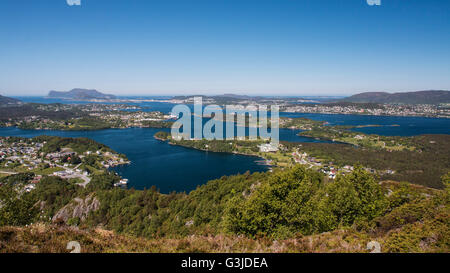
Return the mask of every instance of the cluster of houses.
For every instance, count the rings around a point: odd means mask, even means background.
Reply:
[[[446,108],[440,108],[435,105],[424,104],[410,105],[402,105],[386,104],[377,108],[364,108],[364,106],[348,105],[345,106],[341,105],[329,105],[317,104],[311,105],[301,105],[289,106],[284,109],[285,112],[318,113],[335,114],[353,114],[355,113],[373,115],[409,116],[418,116],[441,117],[446,117],[450,116],[450,111]]]
[[[338,168],[334,166],[332,166],[332,162],[330,162],[329,165],[326,165],[321,168],[320,171],[324,173],[330,179],[335,179],[339,171],[342,174],[348,173],[354,170],[354,167],[352,166],[346,165],[341,168]]]
[[[28,168],[29,171],[37,167],[42,161],[38,156],[38,150],[44,145],[41,143],[32,143],[18,142],[10,143],[6,144],[4,140],[0,138],[0,159],[5,161],[4,166],[6,169],[13,164],[18,163],[22,166]]]
[[[124,159],[117,156],[109,152],[105,152],[104,156],[108,157],[108,159],[103,161],[101,161],[101,165],[105,168],[115,167],[115,166],[127,163],[127,162],[124,161]],[[97,151],[96,153],[97,155],[101,155],[101,152]]]
[[[42,167],[42,163],[46,163],[50,168],[59,167],[60,169],[49,175],[60,177],[65,179],[78,178],[82,179],[85,182],[84,185],[90,182],[89,173],[78,168],[81,164],[72,168],[68,163],[62,164],[64,158],[70,160],[71,157],[79,155],[70,149],[64,148],[60,151],[46,154],[44,158],[40,157],[44,155],[39,151],[45,143],[24,142],[22,141],[15,143],[8,142],[4,139],[0,138],[0,161],[3,168],[12,167],[29,167],[28,170]],[[117,155],[110,152],[95,151],[97,152],[88,151],[78,157],[82,158],[94,154],[98,156],[102,156],[103,160],[99,163],[105,168],[113,167],[122,164],[126,164],[125,160]],[[39,183],[42,177],[41,175],[36,175],[31,182],[24,186],[24,191],[29,192],[35,189],[37,183]],[[116,187],[126,187],[128,183],[128,179],[122,179],[115,184]],[[13,166],[14,162],[17,164]]]
[[[353,166],[347,165],[339,168],[334,166],[333,162],[329,162],[329,164],[325,165],[314,157],[309,157],[306,152],[301,153],[297,150],[292,153],[294,161],[299,164],[309,165],[309,167],[319,167],[319,171],[325,174],[329,179],[335,179],[338,173],[344,174],[352,172],[355,168]],[[390,169],[386,170],[376,170],[372,168],[365,168],[365,171],[375,174],[375,173],[380,174],[385,174],[390,175],[395,174],[395,171]]]
[[[295,163],[307,165],[311,168],[312,167],[318,167],[320,172],[324,173],[329,179],[335,179],[338,173],[347,173],[353,171],[354,167],[349,165],[346,165],[341,168],[339,168],[333,165],[333,162],[329,162],[329,164],[325,165],[320,161],[314,157],[312,157],[308,156],[308,154],[304,152],[302,153],[297,150],[292,153],[292,156]]]
[[[114,187],[126,187],[128,184],[128,179],[121,179],[120,181],[114,184]]]
[[[91,116],[97,117],[107,121],[116,121],[120,120],[122,123],[128,127],[143,127],[143,122],[148,121],[163,121],[174,118],[172,115],[166,115],[161,112],[156,111],[154,112],[112,112],[108,113],[102,112],[90,113]]]
[[[134,110],[137,110],[141,108],[139,106],[124,104],[100,104],[92,103],[94,104],[90,104],[76,105],[76,107],[81,109],[82,111],[87,112],[94,112],[113,111]]]
[[[322,164],[319,160],[314,157],[311,157],[306,153],[305,152],[301,153],[297,150],[292,153],[292,157],[293,157],[295,163],[303,164],[308,165],[311,167],[315,166],[317,167],[321,167],[322,165]]]
[[[279,146],[275,144],[271,143],[266,143],[268,144],[262,144],[258,146],[260,150],[260,152],[277,152],[279,150]]]
[[[42,175],[36,175],[33,179],[30,184],[25,185],[24,190],[27,192],[29,192],[36,188],[36,184],[38,184],[42,178]]]
[[[49,153],[45,156],[46,158],[46,159],[53,161],[58,162],[62,161],[60,160],[67,157],[69,158],[76,155],[76,153],[71,151],[64,151],[60,152]]]

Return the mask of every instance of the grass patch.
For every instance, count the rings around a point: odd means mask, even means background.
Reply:
[[[62,171],[65,169],[60,167],[59,167],[55,167],[53,168],[49,168],[36,171],[35,172],[36,175],[49,175],[54,173],[55,172]]]

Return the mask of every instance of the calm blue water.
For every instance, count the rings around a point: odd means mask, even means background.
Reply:
[[[130,186],[138,189],[149,188],[154,184],[164,193],[175,191],[190,191],[212,179],[219,178],[224,175],[229,175],[246,172],[248,170],[252,172],[260,172],[267,171],[269,167],[259,164],[260,158],[239,155],[205,152],[172,145],[155,140],[152,136],[161,129],[146,128],[112,129],[97,131],[59,131],[23,130],[15,128],[0,128],[0,136],[9,136],[32,137],[45,134],[66,137],[87,137],[109,146],[117,152],[126,154],[128,158],[132,161],[131,165],[116,167],[114,170],[124,177],[129,179]]]
[[[353,115],[333,114],[290,113],[280,113],[280,117],[300,117],[309,118],[315,120],[327,121],[332,125],[387,125],[380,127],[373,127],[357,128],[353,130],[365,133],[392,136],[396,135],[401,136],[410,136],[424,134],[450,134],[450,119],[440,118],[408,117],[380,116]],[[144,102],[142,103],[130,103],[130,104],[144,107],[143,111],[160,111],[166,113],[170,113],[174,104],[169,103],[157,102]],[[47,99],[43,97],[15,97],[25,102],[48,103],[73,103],[82,104],[87,102],[77,101],[72,101],[56,99]],[[284,132],[285,140],[296,141],[294,136],[291,138],[293,132]],[[160,99],[163,97],[144,97],[148,99]],[[129,97],[135,99],[138,97]],[[389,126],[391,125],[400,125],[398,126]],[[192,105],[188,106],[192,109]],[[303,140],[308,141],[308,138]]]
[[[173,191],[189,191],[208,181],[222,176],[246,172],[266,171],[269,167],[258,164],[259,158],[236,155],[206,152],[166,144],[153,139],[154,134],[162,129],[144,128],[112,129],[97,131],[59,131],[37,130],[23,130],[15,128],[0,128],[0,136],[11,136],[32,137],[44,134],[67,137],[86,137],[91,138],[110,147],[118,152],[123,153],[132,161],[131,165],[116,167],[115,171],[124,177],[130,179],[130,186],[138,189],[149,188],[155,184],[164,194]],[[280,116],[289,117],[302,117],[317,120],[326,121],[333,125],[400,125],[396,127],[388,126],[359,128],[354,130],[366,133],[373,133],[383,135],[392,135],[407,136],[423,134],[450,134],[450,119],[444,119],[413,117],[397,117],[375,116],[321,114],[280,113]],[[295,142],[324,142],[309,138],[297,136],[298,130],[280,129],[280,140]],[[135,104],[144,107],[146,111],[160,111],[169,113],[174,105],[160,102],[146,102]],[[40,97],[19,97],[22,101],[42,103],[86,103],[62,100],[48,99]]]
[[[446,118],[407,117],[383,116],[352,115],[336,114],[324,114],[302,113],[280,113],[280,116],[285,117],[299,117],[308,118],[314,120],[326,121],[331,125],[385,125],[380,127],[372,127],[356,128],[352,130],[370,134],[375,134],[389,136],[411,136],[425,134],[450,134],[450,119]],[[400,125],[398,126],[390,126],[392,125]]]

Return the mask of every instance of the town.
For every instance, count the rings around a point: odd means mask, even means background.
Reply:
[[[420,116],[427,117],[450,118],[450,106],[447,104],[440,105],[422,104],[360,104],[342,103],[340,104],[312,104],[292,105],[283,107],[281,111],[296,113],[310,113],[333,114],[349,114],[372,115],[399,116]]]
[[[123,156],[115,153],[109,150],[103,149],[92,151],[87,150],[83,152],[76,148],[72,148],[68,145],[53,152],[47,152],[48,141],[39,142],[39,137],[35,139],[29,139],[10,137],[0,138],[0,177],[4,177],[21,173],[31,173],[35,175],[29,184],[25,185],[24,190],[29,192],[34,189],[37,183],[39,183],[43,176],[55,176],[72,182],[85,188],[92,179],[92,175],[97,174],[116,166],[131,163]],[[126,186],[129,180],[125,179],[120,179],[114,186],[121,187]],[[57,137],[48,137],[50,142]]]
[[[0,119],[0,127],[17,127],[23,129],[52,130],[95,130],[113,128],[147,127],[168,128],[172,125],[171,119],[175,116],[157,111],[143,111],[140,107],[121,104],[88,104],[84,105],[70,104],[28,104],[17,107],[12,107],[8,108],[8,113]]]
[[[272,105],[276,105],[280,107],[280,112],[297,113],[343,114],[373,115],[396,116],[415,116],[445,118],[450,118],[450,107],[449,103],[431,104],[412,104],[404,103],[400,104],[390,103],[362,103],[340,102],[332,102],[313,100],[309,100],[298,98],[280,98],[252,97],[233,95],[224,95],[222,96],[202,96],[204,104],[208,105],[212,104],[225,105],[236,108],[244,106],[253,106],[259,108],[262,106],[267,107]],[[194,96],[186,97],[175,97],[169,100],[161,101],[164,102],[179,104],[190,104],[194,103]]]

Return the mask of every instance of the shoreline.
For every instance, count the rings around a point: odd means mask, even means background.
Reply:
[[[186,103],[178,100],[168,99],[161,100],[157,99],[124,99],[120,98],[112,99],[82,99],[64,98],[50,97],[46,96],[42,96],[43,99],[53,99],[60,100],[68,102],[81,102],[101,104],[101,103],[105,104],[132,103],[140,103],[153,102],[171,104],[175,105],[180,104],[193,105],[193,103]],[[437,118],[450,119],[450,116],[434,116],[423,114],[399,115],[389,115],[385,114],[377,115],[361,113],[357,112],[347,113],[323,112],[300,112],[284,111],[280,111],[280,113],[286,113],[313,114],[346,115],[369,116],[395,117],[412,117],[433,118]],[[204,105],[213,105],[217,103],[206,103],[205,101]],[[222,107],[225,105],[218,105]],[[31,102],[25,102],[26,104]]]
[[[167,143],[169,145],[182,147],[199,151],[206,152],[216,153],[234,155],[238,155],[257,158],[262,159],[262,161],[267,162],[270,161],[266,158],[261,156],[262,155],[248,154],[240,152],[232,151],[234,152],[226,152],[214,151],[203,149],[201,149],[189,146],[182,145],[172,142],[168,139],[164,139],[154,136],[154,140],[155,139],[159,141]],[[264,164],[264,166],[270,166],[269,169],[276,165],[270,164]]]

